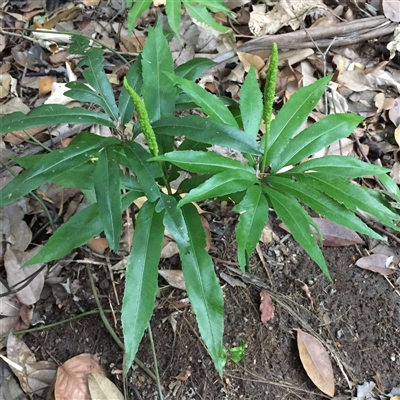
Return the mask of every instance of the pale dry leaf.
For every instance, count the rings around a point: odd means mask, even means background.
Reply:
[[[159,274],[173,287],[186,291],[186,287],[182,270],[158,270]]]
[[[115,384],[109,380],[106,376],[95,372],[89,374],[88,378],[88,382],[89,390],[91,396],[91,400],[111,400],[109,399],[118,400],[124,400],[124,397]]]
[[[205,233],[206,241],[206,245],[205,250],[208,252],[210,250],[211,244],[211,235],[210,226],[208,221],[205,217],[204,215],[200,215],[201,222]]]
[[[176,242],[165,237],[164,236],[162,249],[160,257],[162,259],[170,258],[175,255],[179,253],[179,250],[177,245]]]
[[[396,55],[396,52],[400,52],[400,26],[397,26],[395,29],[393,36],[393,40],[388,43],[387,46],[386,46],[390,53],[390,55],[389,60],[393,59]],[[395,0],[398,4],[400,3],[399,0]]]
[[[54,82],[52,85],[50,97],[43,103],[46,104],[58,104],[65,105],[73,101],[73,99],[69,97],[64,95],[64,93],[71,89],[66,87],[66,83],[62,83]]]
[[[261,234],[260,241],[265,244],[269,244],[270,243],[274,240],[274,235],[275,237],[272,227],[271,228],[270,224],[266,224],[263,229],[262,233]]]
[[[105,376],[105,374],[93,356],[89,354],[82,354],[72,358],[65,362],[62,366],[58,368],[54,391],[55,396],[55,400],[91,400],[88,385],[88,377],[90,373],[96,372]]]
[[[398,184],[400,184],[400,162],[395,162],[390,173],[390,175],[394,181]]]
[[[311,335],[298,328],[297,331],[297,343],[302,364],[308,376],[317,387],[321,391],[329,396],[333,396],[335,391],[335,386],[332,366],[327,352],[321,342]]]
[[[261,322],[265,324],[265,323],[274,318],[274,307],[272,303],[272,300],[269,294],[265,291],[260,291],[260,296],[261,300],[259,308],[261,312]]]
[[[33,257],[35,252],[39,251],[39,247],[33,251],[25,252],[18,250],[9,249],[6,250],[4,257],[4,264],[7,274],[7,281],[10,286],[16,285],[23,281],[35,273],[35,278],[30,281],[29,284],[17,292],[16,296],[21,303],[27,305],[33,305],[39,300],[44,284],[44,271],[39,263],[22,268],[21,267],[24,263]]]
[[[290,50],[279,55],[279,66],[283,67],[287,65],[291,66],[300,62],[307,59],[314,54],[314,50],[310,48],[305,48],[303,49],[298,49]]]
[[[242,281],[239,279],[233,277],[223,272],[221,272],[220,275],[221,278],[231,286],[234,287],[238,286],[246,288],[246,284]]]
[[[108,247],[108,242],[106,238],[93,238],[87,243],[86,244],[91,250],[98,254],[104,254],[105,251]]]
[[[394,22],[400,22],[400,1],[398,0],[382,0],[382,6],[384,14],[388,19]]]
[[[0,114],[2,115],[6,115],[19,111],[23,113],[23,114],[27,114],[30,110],[30,108],[18,97],[14,97],[9,101],[1,106],[0,109]]]
[[[51,384],[55,377],[56,373],[56,366],[54,363],[47,361],[41,361],[26,365],[26,370],[28,378],[28,383],[33,392],[38,395]]]
[[[397,127],[394,132],[394,137],[398,146],[400,147],[400,125],[398,126]]]
[[[42,97],[52,91],[52,86],[55,81],[53,78],[46,76],[40,78],[38,84],[39,93],[39,97]]]
[[[361,258],[354,264],[360,268],[374,272],[376,272],[382,275],[387,276],[392,274],[396,272],[396,270],[388,267],[392,264],[393,256],[389,256],[382,254],[375,254]]]
[[[83,4],[87,7],[96,7],[100,2],[100,0],[83,0]]]
[[[0,282],[0,317],[1,321],[0,328],[0,336],[7,335],[11,329],[13,329],[18,320],[20,306],[17,300],[14,295],[4,295],[7,291],[6,287]]]
[[[243,64],[243,65],[245,72],[249,72],[251,64],[252,65],[253,65],[256,71],[258,77],[258,72],[260,72],[265,65],[265,63],[263,59],[259,56],[254,54],[241,52],[237,52],[237,55],[239,59]]]
[[[341,140],[335,142],[328,147],[319,151],[312,156],[312,158],[319,158],[328,155],[339,155],[346,156],[350,155],[353,151],[353,142],[352,140],[348,138],[343,138],[345,139],[339,139]]]
[[[348,88],[353,91],[357,92],[361,92],[372,89],[368,80],[365,75],[363,71],[357,70],[352,70],[350,71],[345,71],[341,73],[338,77],[338,82],[343,86]]]
[[[389,118],[395,126],[399,126],[400,124],[400,97],[397,97],[394,102],[392,107],[391,108],[388,113]]]

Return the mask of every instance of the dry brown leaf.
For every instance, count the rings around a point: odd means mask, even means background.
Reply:
[[[335,391],[335,387],[333,371],[329,356],[326,350],[319,340],[298,328],[297,331],[297,343],[302,364],[307,374],[314,384],[324,393],[330,396],[333,396]]]
[[[108,247],[108,242],[106,238],[93,238],[86,244],[90,249],[98,254],[104,254],[105,251]]]
[[[233,287],[237,287],[238,286],[246,288],[247,287],[245,283],[239,279],[233,277],[223,272],[221,272],[220,275],[221,278],[231,286]]]
[[[4,295],[7,291],[6,287],[0,282],[0,315],[1,319],[0,330],[0,336],[7,335],[12,328],[14,328],[19,316],[19,309],[20,305],[16,299],[13,295]]]
[[[62,366],[58,368],[54,391],[55,396],[55,400],[91,400],[88,385],[88,375],[95,372],[105,376],[105,374],[93,356],[89,354],[81,354],[66,361]]]
[[[247,73],[250,69],[250,66],[253,65],[255,69],[257,74],[265,66],[265,62],[264,61],[260,56],[248,53],[238,52],[237,53],[238,57],[241,62],[243,63],[244,69]]]
[[[394,22],[400,22],[400,1],[398,0],[382,0],[382,6],[384,14],[388,19]]]
[[[396,162],[393,166],[391,171],[390,174],[390,175],[394,181],[398,184],[400,184],[400,162]]]
[[[388,114],[389,118],[393,123],[396,126],[400,125],[400,97],[397,97],[394,102],[392,108],[389,110]]]
[[[172,286],[179,289],[186,291],[186,287],[182,270],[159,270],[159,274]]]
[[[206,239],[206,245],[205,250],[208,252],[210,250],[211,244],[211,235],[210,226],[208,221],[205,217],[204,215],[200,215],[202,225],[205,233]]]
[[[52,18],[46,21],[43,25],[43,29],[45,29],[45,30],[54,28],[57,24],[58,23],[62,21],[67,21],[75,19],[81,12],[82,8],[78,6],[74,7],[62,10],[58,13]]]
[[[345,71],[341,73],[338,77],[338,81],[341,85],[346,87],[356,92],[361,92],[372,89],[368,80],[365,75],[363,71],[357,70],[350,71]]]
[[[274,307],[272,303],[272,300],[269,294],[265,291],[260,291],[260,296],[261,300],[259,308],[261,312],[261,322],[265,324],[265,323],[274,318]]]
[[[124,397],[115,384],[111,381],[105,376],[98,373],[94,372],[89,374],[88,379],[88,383],[90,395],[92,400],[111,400],[109,399],[118,400],[124,400]]]
[[[52,86],[55,81],[53,78],[46,76],[40,78],[38,83],[39,93],[39,97],[42,97],[47,94],[51,92],[52,88]]]
[[[355,264],[357,266],[363,269],[378,273],[385,276],[390,275],[396,272],[396,270],[388,267],[392,264],[393,256],[389,256],[382,254],[374,254],[372,255],[360,258]]]

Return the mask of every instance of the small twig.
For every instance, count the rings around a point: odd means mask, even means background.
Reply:
[[[148,324],[148,329],[150,342],[153,356],[155,373],[157,380],[157,386],[159,394],[160,400],[164,400],[160,378],[158,369],[158,365],[155,347],[152,333],[150,321]]]

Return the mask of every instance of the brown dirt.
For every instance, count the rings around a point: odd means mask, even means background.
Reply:
[[[400,298],[382,276],[365,271],[352,265],[359,255],[356,247],[328,248],[324,252],[334,283],[330,283],[317,267],[290,237],[279,246],[276,242],[262,250],[269,260],[267,265],[272,279],[271,283],[257,256],[252,257],[252,273],[274,290],[275,318],[264,326],[260,321],[260,289],[250,283],[245,287],[231,287],[222,280],[225,299],[225,328],[224,343],[228,348],[238,345],[241,338],[246,344],[246,356],[239,363],[227,362],[222,379],[218,376],[199,336],[194,315],[190,307],[177,308],[178,302],[187,296],[184,292],[170,287],[160,278],[160,290],[151,324],[157,355],[157,362],[166,399],[316,399],[324,397],[309,379],[300,362],[296,341],[296,328],[313,329],[340,360],[342,371],[331,353],[336,385],[336,396],[344,400],[356,395],[356,385],[371,381],[377,384],[376,393],[387,392],[400,384]],[[99,316],[93,315],[41,332],[28,333],[24,338],[39,360],[51,358],[61,364],[73,356],[83,353],[95,353],[99,355],[101,365],[112,380],[122,389],[123,353],[105,329]],[[210,202],[208,206],[213,213],[210,224],[213,235],[211,255],[230,262],[235,262],[234,228],[237,218],[229,211],[223,212]],[[110,315],[109,320],[121,337],[121,329],[118,311],[121,306],[117,303],[108,273],[103,267],[92,266],[104,309],[110,309],[110,301],[116,313],[116,323]],[[70,298],[59,308],[55,302],[49,291],[37,305],[46,319],[46,325],[78,313],[76,304]],[[81,285],[79,305],[86,311],[95,308],[88,279],[80,264],[71,265],[64,274]],[[143,399],[158,399],[156,384],[139,368],[134,365],[127,378],[137,389]],[[138,358],[154,370],[154,363],[147,332],[139,349]],[[176,268],[179,263],[178,256],[162,262],[161,268]],[[116,275],[114,279],[120,302],[122,297],[124,279]],[[309,285],[313,302],[311,304],[297,279]],[[222,262],[216,262],[217,273],[229,273],[229,269]],[[177,322],[175,335],[167,318],[172,315]],[[190,375],[187,380],[182,381],[175,378],[188,370]],[[275,230],[280,240],[287,235],[276,226]],[[137,399],[131,389],[128,399]],[[388,278],[394,283],[398,276]]]

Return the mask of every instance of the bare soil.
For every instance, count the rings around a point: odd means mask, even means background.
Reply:
[[[274,230],[282,243],[275,242],[262,248],[271,282],[257,255],[253,256],[246,287],[232,287],[221,279],[225,297],[225,327],[224,344],[229,348],[238,345],[241,338],[247,347],[245,357],[238,364],[228,360],[223,378],[218,376],[200,338],[193,312],[182,300],[186,298],[186,292],[170,287],[160,276],[159,284],[160,288],[151,325],[157,356],[157,362],[166,399],[288,399],[316,399],[325,397],[309,379],[301,364],[296,341],[296,328],[312,332],[329,348],[335,377],[337,399],[349,399],[357,394],[357,385],[372,381],[376,384],[375,394],[389,393],[392,388],[400,386],[400,298],[384,277],[355,267],[354,263],[363,247],[325,248],[324,252],[333,280],[332,284],[287,233],[281,230],[274,220]],[[98,315],[92,315],[44,331],[27,334],[24,339],[39,360],[51,358],[60,364],[74,356],[83,353],[97,354],[106,373],[122,389],[123,353],[108,333]],[[236,248],[234,237],[236,215],[228,210],[221,211],[219,203],[210,202],[202,208],[208,208],[212,238],[210,254],[220,260],[215,263],[217,273],[231,274],[234,267]],[[72,263],[63,273],[80,286],[78,304],[71,298],[65,298],[59,306],[50,290],[44,291],[43,298],[37,305],[47,325],[77,314],[79,309],[86,311],[96,308],[90,288],[89,280],[81,264]],[[114,284],[118,294],[118,302],[106,267],[92,265],[91,269],[97,281],[97,287],[104,309],[113,309],[115,314],[108,314],[110,323],[122,339],[120,313],[124,282],[123,276],[114,275]],[[158,399],[156,384],[135,364],[128,375],[128,399]],[[275,307],[275,317],[265,325],[260,322],[260,285],[269,288]],[[145,333],[137,357],[154,371],[154,363],[148,333]],[[161,268],[179,268],[179,256],[162,262]],[[301,282],[306,283],[312,296],[309,300]],[[399,275],[394,274],[388,278],[394,284]],[[105,261],[95,257],[92,253],[91,258],[95,261]],[[176,321],[175,332],[172,327],[171,320]]]

